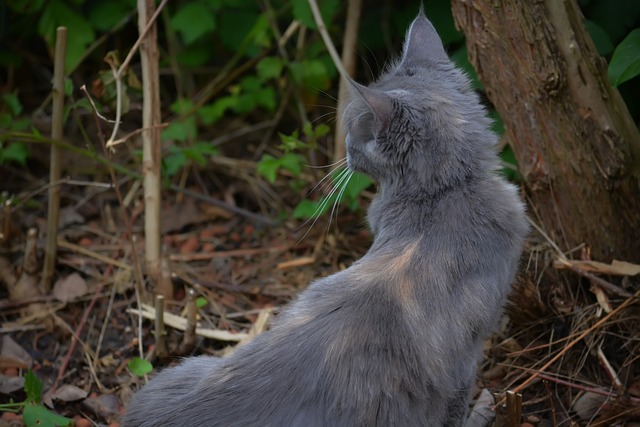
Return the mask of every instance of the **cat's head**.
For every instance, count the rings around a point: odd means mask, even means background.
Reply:
[[[453,65],[446,53],[441,40],[431,23],[421,12],[411,25],[407,33],[402,55],[396,62],[391,64],[378,80],[366,87],[351,81],[351,93],[343,118],[345,122],[348,165],[351,169],[365,173],[379,182],[381,186],[439,191],[440,188],[455,185],[455,181],[465,179],[477,169],[478,162],[496,156],[493,152],[495,137],[488,129],[490,123],[465,74]]]

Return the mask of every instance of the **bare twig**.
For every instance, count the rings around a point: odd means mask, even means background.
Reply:
[[[164,295],[156,295],[155,304],[155,326],[154,335],[156,347],[155,349],[156,353],[159,357],[163,357],[167,354],[166,339],[166,334],[164,326]]]
[[[64,68],[66,56],[66,41],[67,31],[66,27],[57,27],[52,96],[52,122],[51,137],[55,140],[61,140],[63,132],[64,108]],[[49,188],[49,194],[47,220],[47,239],[43,269],[41,281],[43,291],[48,294],[51,288],[51,282],[54,272],[57,245],[57,238],[60,201],[60,185],[54,185]],[[50,182],[59,182],[61,173],[60,158],[60,150],[56,145],[50,145]]]
[[[196,334],[204,337],[222,341],[227,341],[236,342],[240,341],[248,335],[245,333],[232,333],[227,331],[202,328],[196,328]],[[187,327],[187,319],[181,317],[173,314],[165,312],[164,315],[164,323],[169,326],[179,330],[185,331]],[[152,320],[155,319],[155,309],[151,306],[145,304],[141,304],[141,309],[128,309],[127,312]]]
[[[349,0],[348,5],[341,60],[346,72],[350,76],[354,76],[356,67],[355,55],[358,31],[362,6],[362,0]],[[345,137],[341,119],[344,109],[345,100],[348,95],[349,82],[341,75],[339,86],[337,108],[337,115],[333,159],[334,163],[346,157]]]
[[[603,325],[624,308],[630,305],[640,297],[640,290],[639,290],[617,307],[603,317],[597,322],[578,335],[575,339],[570,342],[552,358],[540,368],[535,371],[529,378],[513,390],[514,393],[519,393],[532,383],[536,378],[554,363],[567,353],[570,349],[588,335]]]
[[[178,351],[178,354],[182,355],[190,353],[194,347],[196,342],[197,312],[197,307],[196,300],[197,296],[195,292],[192,288],[189,288],[187,297],[186,312],[187,325],[183,337],[182,342]]]
[[[332,59],[341,76],[347,79],[349,75],[345,69],[332,41],[329,35],[320,12],[316,2],[316,0],[308,0],[313,16],[319,32]]]
[[[161,122],[160,111],[159,78],[158,63],[157,28],[155,20],[159,13],[157,10],[149,20],[148,15],[154,12],[155,4],[154,0],[138,0],[139,25],[141,36],[139,40],[144,36],[146,41],[140,45],[140,54],[142,69],[143,99],[143,120],[142,127],[146,130],[142,132],[143,156],[143,186],[144,196],[145,256],[147,271],[154,284],[155,292],[167,298],[173,298],[173,287],[160,279],[161,245],[160,215],[161,211],[161,152],[160,133],[157,127]]]

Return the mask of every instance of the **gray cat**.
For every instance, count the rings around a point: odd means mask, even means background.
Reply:
[[[347,132],[348,166],[353,170],[364,172],[376,180],[380,189],[367,214],[375,239],[368,253],[348,269],[312,283],[279,317],[271,329],[226,358],[200,357],[187,359],[181,365],[163,371],[131,399],[122,426],[305,426],[461,426],[466,416],[468,400],[484,341],[500,318],[527,231],[524,210],[515,188],[497,175],[496,137],[489,129],[491,122],[464,74],[451,63],[432,24],[420,12],[407,33],[402,56],[376,82],[367,87],[353,83],[353,93],[344,115]]]

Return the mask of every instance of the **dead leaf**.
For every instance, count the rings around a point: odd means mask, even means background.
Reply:
[[[573,407],[574,410],[578,416],[582,420],[590,420],[596,413],[607,401],[607,397],[602,395],[591,392],[585,392],[581,397],[577,399]]]
[[[73,273],[70,275],[62,278],[56,281],[53,290],[53,294],[55,298],[62,302],[66,302],[82,296],[86,294],[88,289],[86,282],[78,273]]]
[[[74,206],[68,206],[60,209],[59,215],[59,219],[58,223],[60,228],[64,228],[69,225],[76,224],[82,224],[85,222],[85,218],[77,212]]]
[[[108,420],[118,415],[118,403],[119,399],[114,395],[107,394],[103,394],[99,396],[94,398],[88,398],[83,401],[83,405],[92,410],[95,414]]]
[[[24,384],[24,377],[16,376],[7,376],[0,374],[0,394],[9,394],[19,390],[23,388]]]
[[[465,427],[483,427],[488,425],[495,417],[495,412],[493,409],[495,403],[492,393],[487,389],[483,389],[480,394],[465,424]]]
[[[64,384],[55,391],[51,397],[52,399],[56,399],[65,402],[71,402],[80,400],[84,399],[88,396],[88,392],[74,385],[68,384]]]
[[[27,369],[31,367],[33,362],[31,355],[8,335],[4,335],[2,338],[0,352],[0,369],[14,368],[23,369]]]
[[[575,267],[585,271],[614,275],[627,276],[634,276],[640,274],[640,265],[635,264],[623,261],[613,260],[612,264],[608,264],[596,261],[575,261],[571,260],[567,263]],[[561,261],[554,262],[555,268],[562,268],[566,267],[566,263]]]
[[[161,233],[163,234],[178,231],[189,225],[197,224],[202,222],[208,220],[208,217],[198,209],[194,200],[190,199],[186,199],[183,203],[175,204],[161,211]]]

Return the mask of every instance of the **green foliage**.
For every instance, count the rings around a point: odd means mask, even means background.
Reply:
[[[0,106],[0,129],[21,132],[26,131],[30,125],[29,119],[25,117],[20,117],[23,109],[22,105],[16,93],[7,93],[2,96]],[[26,145],[18,141],[0,141],[0,165],[11,163],[25,166],[29,155]]]
[[[310,29],[316,30],[317,28],[309,5],[308,0],[291,0],[294,18]],[[325,24],[329,24],[336,15],[339,10],[342,3],[340,0],[326,0],[318,2],[320,13]]]
[[[215,14],[202,2],[189,2],[181,5],[177,12],[170,18],[170,24],[176,32],[180,33],[184,42],[188,44],[192,43],[204,35],[214,30],[216,26]]]
[[[299,176],[302,170],[302,166],[306,160],[301,155],[290,152],[284,154],[278,158],[268,154],[263,155],[257,166],[257,172],[264,177],[271,183],[275,183],[277,173],[281,168],[290,171],[295,176]]]
[[[609,78],[612,85],[617,86],[626,81],[640,75],[640,28],[632,31],[616,48],[611,59],[609,66]]]
[[[356,211],[359,205],[359,197],[362,191],[371,186],[372,182],[366,175],[356,172],[347,172],[343,169],[338,169],[332,173],[332,180],[333,190],[327,195],[322,196],[319,200],[315,201],[307,199],[301,201],[294,210],[293,215],[296,219],[316,218],[324,214],[331,207],[338,203],[343,203],[352,211]]]
[[[73,424],[73,420],[56,414],[43,406],[41,402],[42,398],[43,382],[29,369],[24,378],[24,389],[26,396],[25,401],[14,403],[0,404],[0,411],[5,411],[18,412],[22,409],[23,421],[27,427],[59,427],[70,426]]]
[[[599,54],[603,56],[607,56],[611,54],[614,50],[614,46],[612,42],[610,37],[605,30],[600,27],[599,25],[592,21],[587,20],[585,23],[586,28],[590,35],[597,49]]]
[[[131,371],[133,373],[137,376],[142,377],[151,372],[153,368],[152,364],[148,361],[139,357],[135,357],[130,360],[129,361],[127,366]]]

